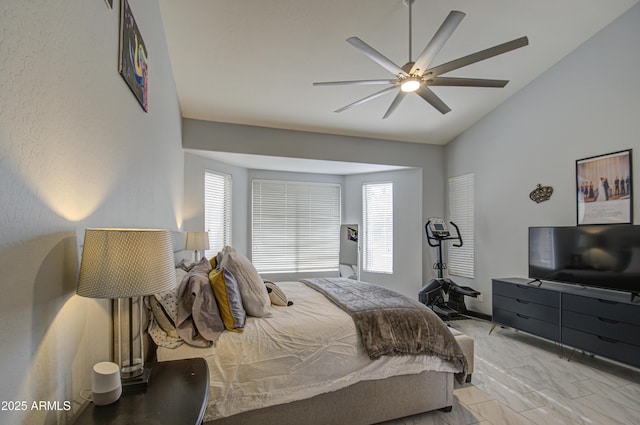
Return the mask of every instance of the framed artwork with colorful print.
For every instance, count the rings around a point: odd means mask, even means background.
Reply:
[[[120,18],[120,37],[119,60],[119,72],[146,113],[148,110],[148,57],[147,50],[127,0],[122,0]]]

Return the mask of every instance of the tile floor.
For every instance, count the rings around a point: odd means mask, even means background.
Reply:
[[[448,413],[438,411],[388,422],[383,425],[465,425],[470,424],[493,425],[567,425],[582,424],[587,425],[640,424],[640,370],[626,367],[578,352],[573,357],[571,361],[566,361],[572,350],[565,348],[561,351],[553,343],[510,329],[497,327],[490,336],[491,323],[473,319],[448,322],[451,326],[475,339],[475,370],[470,384],[456,385],[454,392],[454,409]]]

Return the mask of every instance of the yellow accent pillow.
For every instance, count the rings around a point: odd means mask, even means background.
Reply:
[[[225,328],[230,331],[238,332],[242,332],[245,325],[246,315],[236,280],[232,274],[223,268],[218,271],[213,269],[209,274],[209,279]]]

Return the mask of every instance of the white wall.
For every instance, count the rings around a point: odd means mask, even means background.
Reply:
[[[358,224],[362,230],[362,184],[376,182],[393,182],[394,225],[393,246],[394,260],[392,274],[386,274],[366,272],[361,265],[361,280],[379,284],[390,288],[415,299],[423,283],[422,273],[423,265],[423,242],[424,238],[421,229],[423,225],[421,208],[422,204],[422,169],[410,169],[398,171],[362,174],[345,176],[345,202],[346,208],[343,222]]]
[[[445,186],[444,171],[444,147],[424,144],[394,142],[377,139],[344,136],[233,124],[183,119],[183,147],[192,149],[244,153],[282,157],[303,158],[361,163],[398,165],[414,167],[421,170],[421,185],[416,187],[415,197],[421,200],[420,212],[422,216],[421,223],[408,228],[412,234],[422,234],[424,224],[428,217],[444,215],[444,190]],[[436,259],[431,250],[423,249],[422,281],[426,282],[434,276],[431,266]]]
[[[476,271],[474,281],[455,277],[457,284],[472,286],[484,293],[484,302],[468,301],[472,309],[486,313],[491,313],[491,277],[527,276],[527,238],[529,225],[576,225],[576,197],[575,160],[634,147],[637,156],[640,146],[640,91],[638,43],[640,39],[640,4],[627,12],[448,145],[446,149],[446,173],[448,177],[471,172],[475,174],[476,231],[475,240]],[[532,202],[527,195],[539,183],[552,186],[554,190],[551,200],[538,204]],[[636,193],[633,210],[639,211],[640,199]]]
[[[423,236],[421,230],[422,224],[422,170],[418,169],[351,175],[346,176],[247,169],[231,165],[190,153],[185,153],[185,214],[184,226],[185,230],[202,230],[203,220],[203,174],[205,169],[232,174],[233,196],[232,206],[233,246],[251,258],[251,219],[250,215],[251,201],[251,180],[256,179],[265,179],[289,181],[301,181],[317,183],[336,183],[342,185],[342,223],[362,223],[362,182],[393,181],[394,188],[394,273],[390,275],[363,272],[361,278],[366,281],[382,284],[414,298],[422,284],[422,256]],[[287,274],[265,274],[264,278],[276,281],[295,280],[311,276],[307,273],[303,274],[289,273]],[[337,276],[337,273],[317,273],[312,276]]]
[[[32,401],[72,401],[74,412],[80,405],[79,390],[90,387],[91,366],[110,357],[110,316],[107,302],[75,296],[81,238],[86,227],[158,227],[176,230],[182,225],[183,175],[180,114],[157,1],[129,0],[149,53],[149,113],[144,112],[117,71],[119,2],[115,0],[113,11],[102,0],[45,2],[4,0],[0,4],[0,289],[0,401],[27,400],[29,409],[20,412],[0,411],[0,424],[66,424],[73,412],[31,409]]]
[[[232,183],[232,245],[242,253],[247,254],[248,250],[247,239],[247,230],[248,214],[250,206],[248,191],[248,169],[231,165],[190,153],[185,153],[185,157],[184,218],[184,231],[205,231],[204,226],[204,174],[206,170],[215,171],[231,175]],[[219,249],[214,247],[210,249]]]

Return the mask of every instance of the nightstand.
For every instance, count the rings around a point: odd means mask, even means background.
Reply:
[[[209,384],[209,374],[207,365],[205,360],[200,358],[151,363],[151,376],[146,391],[123,393],[121,397],[117,402],[104,406],[97,406],[90,402],[72,424],[76,425],[123,425],[127,424],[144,425],[201,425],[207,403]]]

